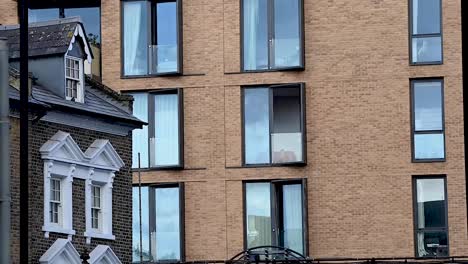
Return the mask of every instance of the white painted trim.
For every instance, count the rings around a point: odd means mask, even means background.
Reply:
[[[65,81],[65,87],[64,85],[65,91],[65,95],[66,93],[66,86],[67,78],[71,79],[76,81],[76,79],[72,78],[66,76],[67,66],[67,59],[79,61],[79,79],[77,89],[77,95],[76,102],[83,103],[84,103],[84,74],[84,69],[83,60],[84,59],[71,56],[68,55],[68,50],[64,57]],[[72,100],[72,97],[65,96],[67,101],[68,100]]]
[[[107,261],[104,263],[120,264],[122,263],[118,258],[110,247],[105,245],[99,245],[89,254],[90,258],[88,261],[89,264],[98,264],[102,262],[100,261]]]
[[[86,60],[90,63],[92,62],[91,50],[88,43],[87,39],[85,35],[82,27],[78,24],[76,28],[75,29],[73,36],[69,45],[68,51],[73,49],[73,44],[74,44],[76,40],[76,36],[78,36],[82,38],[84,45],[84,50],[87,56]]]
[[[63,258],[65,258],[68,264],[81,264],[82,262],[79,254],[73,245],[69,240],[58,238],[52,245],[41,257],[38,262],[41,264],[55,264],[64,263],[59,261],[63,261]]]
[[[49,161],[44,161],[44,223],[42,229],[45,233],[44,236],[48,238],[50,232],[57,233],[61,233],[69,235],[69,239],[75,234],[75,230],[73,230],[73,211],[72,207],[73,203],[72,199],[73,195],[72,192],[73,174],[76,168],[75,164]],[[59,216],[59,224],[55,223],[51,223],[50,214],[50,181],[52,178],[61,180],[61,202],[62,212]]]
[[[74,177],[85,180],[85,223],[86,229],[84,233],[87,244],[91,243],[91,238],[98,238],[112,240],[116,240],[112,232],[112,191],[115,174],[124,164],[122,160],[109,141],[110,140],[97,140],[83,153],[69,133],[58,131],[54,136],[41,147],[40,151],[44,160],[44,223],[43,230],[47,238],[50,232],[56,232],[68,234],[70,237],[75,234],[72,225],[73,220],[72,213],[72,183]],[[63,201],[63,217],[62,226],[58,226],[50,223],[50,177],[57,177],[62,179],[62,183],[64,196]],[[91,229],[91,187],[93,183],[101,186],[102,226],[100,230]]]

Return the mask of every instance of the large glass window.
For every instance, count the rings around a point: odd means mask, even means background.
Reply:
[[[274,164],[305,163],[305,133],[303,89],[302,85],[276,85],[278,86],[255,87],[243,88],[243,95],[244,140],[244,163],[247,165],[262,164]]]
[[[305,219],[306,213],[305,202],[304,181],[297,181],[248,182],[245,183],[245,199],[246,235],[245,239],[247,248],[262,246],[274,245],[289,248],[303,254],[306,254],[306,231],[307,225]]]
[[[134,103],[133,112],[135,116],[149,123],[149,125],[137,130],[133,130],[133,168],[139,168],[138,157],[140,153],[140,168],[146,168],[183,167],[183,113],[182,106],[183,102],[181,89],[172,89],[157,92],[147,93],[133,93],[134,99]]]
[[[137,263],[142,259],[144,261],[177,261],[183,259],[183,184],[169,184],[167,185],[161,185],[146,187],[142,187],[141,198],[141,224],[140,221],[139,187],[133,187],[133,261]],[[142,241],[140,244],[140,229],[142,234],[141,239]]]
[[[416,64],[427,64],[442,63],[442,41],[441,18],[441,0],[410,0],[411,19],[411,63]]]
[[[124,1],[122,6],[123,10],[123,73],[125,76],[148,75],[157,75],[181,73],[181,13],[181,4],[180,0],[155,0],[151,1]]]
[[[302,68],[304,64],[303,60],[302,21],[302,0],[242,0],[243,44],[243,70],[247,71],[285,69],[296,68]]]
[[[443,80],[413,80],[411,85],[412,89],[412,106],[413,128],[413,160],[420,161],[445,160],[445,143],[444,120],[443,89]]]
[[[415,202],[414,206],[415,226],[415,238],[416,256],[421,257],[448,256],[449,252],[448,247],[447,207],[446,191],[445,177],[419,177],[414,179]]]

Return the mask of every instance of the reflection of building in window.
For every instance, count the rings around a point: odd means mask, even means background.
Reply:
[[[100,78],[101,74],[100,57],[101,34],[100,1],[87,1],[86,5],[73,3],[74,2],[58,3],[51,3],[47,1],[39,1],[31,3],[31,7],[29,11],[29,22],[32,23],[53,20],[61,18],[79,17],[83,25],[94,56],[94,59],[91,64],[87,63],[84,63],[84,70],[86,74]]]

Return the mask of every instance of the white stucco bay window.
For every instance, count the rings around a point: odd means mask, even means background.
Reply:
[[[69,133],[59,131],[41,147],[40,151],[44,162],[44,221],[43,230],[48,238],[50,232],[68,234],[70,241],[75,232],[72,225],[73,221],[73,194],[72,190],[74,177],[85,181],[85,205],[86,229],[84,233],[87,243],[91,243],[91,238],[96,238],[114,240],[116,236],[112,235],[112,190],[115,173],[125,165],[109,141],[100,139],[94,141],[92,145],[83,153]]]

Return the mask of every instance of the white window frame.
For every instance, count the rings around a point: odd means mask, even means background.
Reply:
[[[115,176],[115,172],[97,169],[91,169],[87,181],[86,179],[85,201],[86,219],[85,223],[86,229],[84,233],[87,245],[91,243],[91,238],[95,238],[111,240],[115,240],[112,230],[112,195],[113,181]],[[93,228],[92,223],[92,202],[93,196],[92,189],[95,185],[101,188],[101,198],[99,228],[97,229]]]
[[[44,223],[43,230],[47,239],[50,232],[64,233],[69,235],[69,240],[76,233],[72,228],[72,183],[74,177],[85,180],[85,219],[86,229],[84,233],[87,245],[91,243],[91,238],[115,240],[112,230],[113,221],[112,216],[112,190],[115,173],[121,169],[125,164],[111,144],[109,140],[99,139],[95,140],[84,153],[69,134],[59,130],[55,135],[40,148],[41,156],[44,161]],[[63,201],[63,218],[62,227],[58,227],[50,224],[50,181],[51,177],[58,177],[62,179]],[[101,187],[101,222],[102,224],[100,229],[93,229],[91,223],[91,201],[92,195],[91,188],[94,184]]]
[[[73,81],[77,81],[78,82],[77,87],[77,96],[74,101],[82,103],[84,102],[84,93],[83,84],[84,82],[83,59],[66,55],[64,60],[65,72],[65,96],[67,100],[72,100],[73,98],[74,97],[67,96],[67,80],[69,79]],[[73,77],[67,76],[67,60],[76,61],[78,61],[79,67],[78,71],[79,78],[75,78]]]
[[[55,200],[51,198],[49,199],[50,211],[50,216],[49,221],[50,219],[51,224],[56,224],[60,226],[61,226],[62,222],[61,223],[63,212],[62,213],[63,208],[62,203],[63,197],[62,199],[63,194],[62,185],[62,180],[58,178],[54,177],[51,177],[50,181],[51,189],[50,188],[51,193],[54,192],[58,192],[58,199]],[[57,222],[53,221],[55,213],[57,214]],[[54,182],[58,182],[58,189],[55,189],[55,184],[52,183]],[[57,205],[57,212],[55,212],[54,212],[54,205]]]
[[[58,233],[67,234],[70,240],[72,235],[75,235],[76,233],[72,226],[73,215],[72,204],[72,190],[73,176],[76,166],[75,164],[68,164],[60,162],[55,162],[47,159],[44,163],[44,223],[42,229],[45,233],[45,237],[48,238],[50,233]],[[50,196],[51,180],[59,179],[61,184],[61,213],[59,213],[59,223],[53,223],[50,218],[50,212],[51,198]]]
[[[97,185],[92,185],[91,188],[91,194],[92,192],[91,201],[91,219],[92,229],[96,230],[100,232],[102,228],[102,191],[101,186]],[[97,227],[93,226],[94,225],[93,213],[94,209],[97,212],[95,217],[97,220]],[[96,198],[99,200],[99,204],[97,206],[95,202]],[[99,190],[99,194],[97,197],[96,193],[96,190]]]

